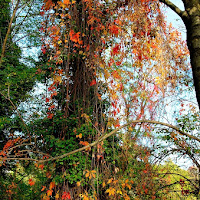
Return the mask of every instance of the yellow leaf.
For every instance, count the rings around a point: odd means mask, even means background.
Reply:
[[[58,40],[58,44],[61,44],[62,43],[61,39],[59,42]]]
[[[62,77],[58,75],[54,75],[56,76],[53,76],[53,80],[56,82],[61,83],[62,81]]]
[[[113,178],[109,179],[107,183],[110,184],[113,180]]]
[[[117,190],[118,195],[119,194],[122,194],[122,191],[121,190]]]
[[[77,138],[82,138],[82,133],[78,134],[80,135],[76,135]]]
[[[113,188],[111,187],[105,191],[107,192],[105,193],[109,193],[109,197],[110,196],[112,195],[112,197],[115,193],[117,191]]]
[[[159,77],[155,77],[155,80],[157,84],[160,84],[161,81]]]
[[[59,192],[57,192],[55,196],[55,198],[56,200],[59,199]]]
[[[132,129],[134,128],[130,127],[129,126],[128,131],[132,132],[134,130]]]

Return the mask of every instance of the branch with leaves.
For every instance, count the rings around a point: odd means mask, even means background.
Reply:
[[[134,124],[145,123],[157,124],[161,125],[166,126],[175,130],[181,135],[183,135],[195,140],[198,140],[196,141],[200,142],[200,139],[199,138],[184,132],[178,129],[177,127],[170,124],[165,123],[157,121],[147,120],[134,120],[130,122],[126,124],[125,124],[118,128],[114,130],[109,133],[103,135],[98,138],[99,139],[95,141],[88,145],[70,152],[62,155],[58,156],[43,160],[39,160],[28,158],[8,158],[10,157],[3,158],[2,156],[1,160],[18,160],[23,160],[38,161],[38,163],[43,163],[45,162],[58,160],[82,151],[87,150],[94,146],[96,146],[99,142],[103,141],[109,137],[118,133],[118,131],[126,127]]]

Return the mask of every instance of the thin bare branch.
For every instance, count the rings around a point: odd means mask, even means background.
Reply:
[[[1,55],[0,60],[0,68],[1,68],[3,60],[5,54],[6,46],[7,41],[11,31],[11,27],[17,11],[20,1],[21,0],[17,0],[17,2],[12,15],[11,19],[9,23],[8,29],[3,43]]]
[[[30,133],[27,126],[24,121],[19,111],[15,105],[10,98],[9,93],[9,86],[8,88],[8,97],[7,97],[2,93],[0,92],[1,95],[10,102],[13,107],[17,112],[17,113],[21,120],[28,134],[29,137],[30,135]]]

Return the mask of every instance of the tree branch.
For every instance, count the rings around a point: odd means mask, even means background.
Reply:
[[[176,127],[172,125],[165,123],[156,121],[148,120],[134,120],[114,130],[107,134],[105,134],[98,138],[98,140],[86,146],[75,150],[68,153],[64,154],[63,155],[48,159],[38,161],[41,163],[49,161],[57,160],[82,151],[92,147],[96,145],[100,142],[117,133],[121,129],[133,124],[142,123],[146,123],[159,124],[165,126],[166,126],[175,130],[181,135],[183,135],[195,140],[199,141],[200,143],[200,138],[198,138],[182,131],[180,130]]]
[[[18,0],[14,9],[11,19],[9,23],[8,29],[3,43],[2,51],[0,59],[0,69],[3,61],[3,60],[5,52],[6,46],[7,41],[10,34],[11,30],[12,23],[14,19],[20,2],[20,0]]]
[[[151,120],[134,120],[130,122],[126,124],[125,124],[118,128],[114,130],[107,134],[105,134],[98,138],[98,140],[97,140],[92,143],[88,145],[65,154],[58,156],[47,159],[39,160],[28,158],[24,158],[24,160],[31,160],[38,161],[38,163],[43,163],[45,162],[57,160],[82,151],[89,149],[94,146],[95,146],[100,142],[115,134],[120,130],[130,125],[141,123],[145,123],[158,124],[165,126],[166,126],[175,130],[181,135],[183,135],[195,140],[199,141],[200,143],[200,138],[198,138],[182,131],[180,130],[176,127],[170,124],[165,123]],[[5,158],[1,157],[0,160],[4,161],[7,160],[23,160],[23,158],[18,159],[12,158]]]
[[[163,177],[165,177],[165,175],[172,175],[177,175],[182,177],[189,182],[197,189],[199,188],[189,179],[183,175],[179,173],[173,173],[175,172],[169,173],[171,172],[167,172],[165,173],[160,173],[157,175],[164,175]]]
[[[187,17],[188,17],[187,12],[185,11],[183,11],[170,1],[168,0],[158,0],[163,3],[170,8],[181,17],[184,22],[184,18]]]

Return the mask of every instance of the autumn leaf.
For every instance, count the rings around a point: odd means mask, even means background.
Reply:
[[[82,136],[82,133],[78,134],[80,135],[76,135],[76,138],[80,138],[81,140]]]
[[[69,192],[63,192],[62,196],[62,200],[72,199],[71,198],[71,196]]]
[[[107,183],[110,184],[113,180],[113,178],[109,179]]]
[[[96,84],[96,80],[94,79],[93,79],[90,84],[90,86],[92,86]]]
[[[114,196],[116,191],[115,188],[110,187],[110,188],[106,190],[106,193],[109,193],[109,196]]]
[[[59,83],[59,85],[62,81],[62,77],[58,75],[54,75],[56,76],[53,76],[53,81],[54,79],[55,83]]]
[[[49,188],[50,190],[54,188],[55,186],[55,182],[51,182]]]
[[[96,171],[94,170],[91,171],[87,170],[86,171],[85,177],[91,179],[91,178],[95,178],[96,176]]]
[[[117,36],[119,32],[119,27],[115,25],[111,25],[109,28],[111,34],[115,34],[113,35]]]
[[[31,186],[35,185],[35,181],[33,179],[29,179],[29,182],[28,182],[30,186]]]
[[[42,186],[41,192],[42,190],[43,192],[46,188],[46,186]]]
[[[51,189],[47,191],[47,196],[52,196],[53,190],[52,191]]]
[[[45,10],[49,10],[54,4],[53,4],[52,0],[44,0],[45,4]]]
[[[89,145],[90,144],[86,141],[80,141],[79,145],[80,144],[81,144],[85,146]]]
[[[80,194],[79,196],[84,200],[89,200],[88,193],[86,191],[86,195],[84,194]]]
[[[90,174],[88,171],[85,175],[86,178],[88,178]]]
[[[37,167],[40,168],[42,171],[44,169],[44,165],[42,164]]]
[[[117,194],[121,194],[122,196],[122,191],[121,190],[117,190]]]
[[[100,101],[101,99],[101,94],[97,93],[97,96]]]
[[[55,196],[55,198],[56,200],[59,199],[59,192],[57,192]]]
[[[79,187],[81,184],[81,182],[77,182],[76,185]]]
[[[54,115],[53,113],[47,112],[47,118],[52,119]]]
[[[120,49],[120,45],[118,44],[116,44],[112,51],[113,56],[114,55],[119,54]]]

